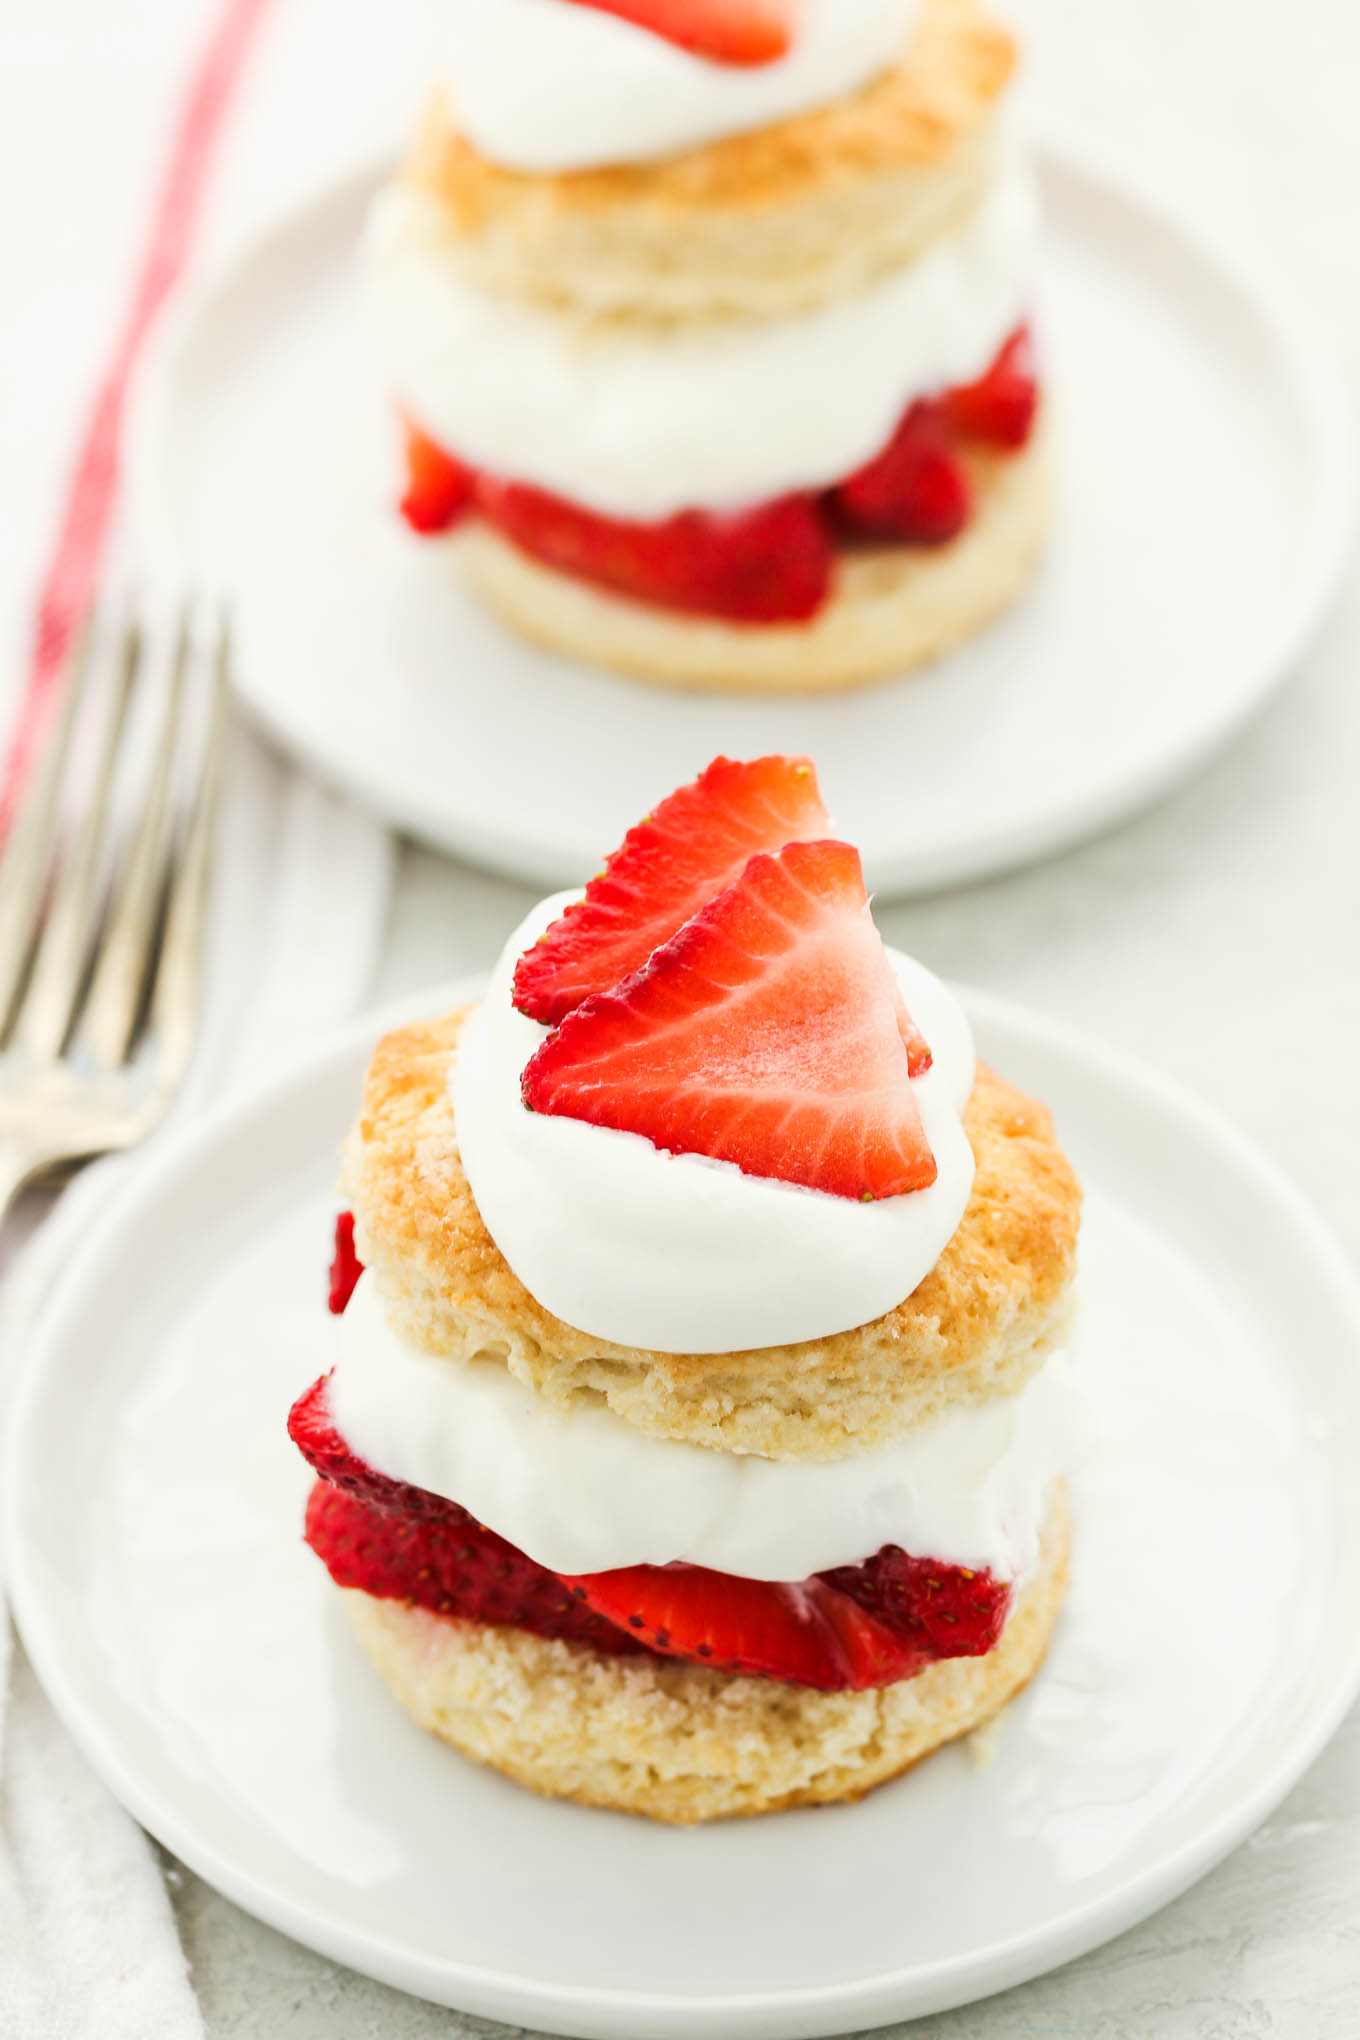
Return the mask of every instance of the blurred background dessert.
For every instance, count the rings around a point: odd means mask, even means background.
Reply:
[[[1040,392],[1028,320],[1039,226],[1035,184],[1003,116],[1016,46],[974,0],[809,0],[801,9],[636,5],[617,12],[569,0],[509,0],[493,11],[463,0],[450,11],[447,73],[401,173],[376,201],[362,253],[367,309],[385,375],[405,423],[409,482],[402,509],[416,532],[451,538],[471,586],[515,631],[585,661],[679,686],[803,691],[838,688],[909,669],[982,626],[1020,592],[1039,553],[1048,507]]]

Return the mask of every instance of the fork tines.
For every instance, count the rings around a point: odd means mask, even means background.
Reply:
[[[0,1043],[12,1058],[47,1067],[63,1056],[98,1071],[116,1071],[140,1055],[144,1040],[154,1055],[156,1089],[166,1091],[178,1083],[192,1046],[214,814],[222,760],[229,644],[225,618],[202,628],[192,603],[185,603],[169,632],[150,631],[128,606],[120,617],[92,614],[79,639],[0,857]]]

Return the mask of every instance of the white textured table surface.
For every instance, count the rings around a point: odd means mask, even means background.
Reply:
[[[1283,699],[1199,781],[1130,827],[1040,869],[939,900],[880,910],[886,933],[942,971],[1024,1000],[1159,1065],[1248,1128],[1360,1253],[1360,1092],[1353,1049],[1360,1036],[1360,606],[1349,590]],[[1031,100],[1047,120],[1193,200],[1195,210],[1259,239],[1330,324],[1354,395],[1360,396],[1360,14],[1349,0],[1301,0],[1288,11],[1251,0],[1013,0],[1031,44]],[[93,0],[9,0],[0,26],[0,445],[7,484],[0,520],[0,652],[13,672],[22,638],[24,592],[41,552],[70,416],[131,243],[164,112],[199,8],[153,0],[110,11]],[[918,2023],[911,2032],[944,2040],[1146,2040],[1337,2040],[1360,2033],[1360,1719],[1354,1717],[1279,1813],[1214,1875],[1140,1928],[1065,1970],[982,2005]],[[211,2040],[453,2040],[505,2030],[404,1999],[286,1943],[173,1866],[169,1874]],[[236,148],[233,225],[270,197],[285,136],[288,174],[299,183],[392,119],[404,85],[378,62],[336,66],[334,44],[383,50],[396,11],[358,0],[325,11],[330,60],[317,56],[319,92],[304,107],[279,83]],[[405,860],[379,995],[489,963],[529,898],[524,890],[411,851]],[[319,45],[322,10],[311,0],[283,0],[273,44]],[[387,94],[362,107],[354,86],[371,68]],[[1175,490],[1175,448],[1149,449]],[[100,180],[101,233],[87,231],[95,179]]]

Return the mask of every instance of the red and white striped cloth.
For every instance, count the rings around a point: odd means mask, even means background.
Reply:
[[[0,835],[19,788],[76,629],[97,591],[117,498],[124,420],[131,383],[157,318],[188,260],[222,126],[269,0],[228,0],[194,74],[176,126],[138,275],[90,409],[37,602],[27,684],[0,787]]]
[[[118,549],[135,563],[135,535],[120,530],[119,473],[127,399],[157,316],[181,277],[268,212],[386,139],[395,144],[416,82],[392,47],[391,14],[374,0],[336,11],[329,0],[204,0],[186,73],[166,94],[164,42],[174,53],[185,38],[185,0],[148,0],[136,10],[91,10],[72,0],[13,0],[0,25],[0,223],[15,226],[10,242],[41,276],[51,237],[60,255],[47,269],[78,304],[90,279],[61,260],[95,271],[139,196],[147,127],[169,135],[141,251],[120,294],[111,275],[98,341],[27,300],[0,341],[0,457],[13,448],[0,520],[0,612],[18,638],[19,572],[41,592],[27,623],[24,670],[0,697],[0,725],[19,729],[5,767],[5,797],[20,783],[74,627]],[[28,2040],[189,2040],[203,2031],[157,1865],[145,1839],[73,1749],[36,1684],[0,1606],[0,2033]],[[238,731],[227,780],[206,972],[202,1043],[179,1111],[364,1001],[384,930],[392,848],[383,830]],[[25,1342],[96,1207],[137,1157],[87,1170],[18,1252],[7,1227],[7,1274],[0,1300],[0,1419]],[[50,143],[69,175],[57,189],[44,184],[39,161]],[[27,183],[5,185],[7,145],[26,153]],[[64,494],[50,498],[58,438],[69,462]],[[50,510],[47,532],[34,539],[39,501]],[[93,394],[76,403],[77,374]]]

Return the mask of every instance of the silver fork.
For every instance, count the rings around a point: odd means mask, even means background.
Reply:
[[[144,631],[130,615],[118,630],[100,725],[96,682],[102,632],[92,618],[84,629],[0,857],[0,1218],[21,1187],[50,1170],[135,1145],[162,1119],[187,1069],[196,1034],[201,954],[225,736],[229,640],[222,621],[209,651],[211,701],[186,807],[176,797],[190,678],[199,656],[191,604],[180,613],[149,760],[122,830],[115,825],[115,786],[126,773],[132,715],[149,661]],[[98,731],[83,809],[63,827],[63,790],[71,774],[72,737],[92,721]]]

